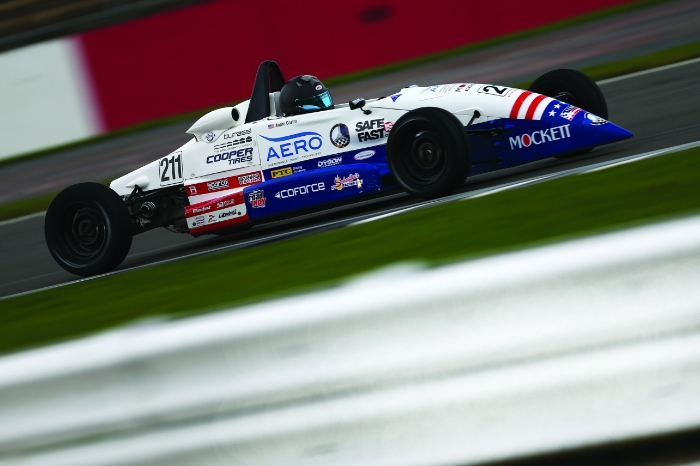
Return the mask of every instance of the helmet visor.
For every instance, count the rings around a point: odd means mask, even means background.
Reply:
[[[303,99],[295,99],[295,107],[300,110],[307,111],[315,111],[329,108],[333,106],[332,99],[328,90],[318,95]]]

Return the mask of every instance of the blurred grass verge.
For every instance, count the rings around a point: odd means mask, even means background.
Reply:
[[[240,250],[217,253],[141,269],[0,301],[0,352],[7,352],[76,337],[137,320],[159,316],[180,317],[335,285],[351,276],[400,262],[415,261],[434,266],[453,261],[521,248],[700,212],[700,147],[677,153],[627,164],[587,174],[570,176],[543,183],[458,202],[452,202],[350,227]]]
[[[683,61],[700,57],[700,42],[694,42],[633,59],[609,63],[586,68],[581,70],[596,80],[601,80]],[[5,220],[46,210],[55,193],[26,199],[3,205],[0,205],[0,221]],[[123,134],[129,131],[142,130],[152,126],[157,126],[155,121],[109,134]],[[513,86],[526,89],[532,82],[524,82]],[[187,113],[187,118],[194,119],[199,116],[201,112]],[[175,121],[181,116],[167,118],[169,123]]]
[[[591,77],[596,81],[600,81],[611,78],[621,76],[651,69],[667,65],[678,63],[700,57],[700,42],[692,42],[639,57],[582,68],[580,70]],[[527,89],[533,81],[525,81],[512,86],[518,88]]]
[[[50,193],[9,203],[0,205],[0,221],[12,219],[31,214],[45,211],[57,193]],[[101,183],[108,186],[111,181],[102,181]]]

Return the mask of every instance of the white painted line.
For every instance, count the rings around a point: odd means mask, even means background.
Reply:
[[[465,197],[460,200],[467,200],[481,197],[512,189],[523,186],[536,183],[543,180],[555,177],[558,175],[556,174],[549,174],[525,180],[501,187],[483,192],[472,196]]]
[[[658,156],[682,151],[700,146],[700,141],[696,141],[696,142],[684,144],[664,149],[649,152],[617,160],[612,163],[608,163],[600,166],[595,165],[587,167],[576,174],[586,174],[637,161]]]
[[[700,62],[700,58],[695,58],[697,59],[693,59],[681,62],[663,66],[651,69],[633,73],[617,77],[611,78],[597,82],[598,85],[603,85],[644,75],[666,70],[688,65]]]
[[[27,215],[23,216],[2,221],[0,221],[0,227],[20,222],[45,215],[47,211],[42,211],[44,212],[40,212]]]

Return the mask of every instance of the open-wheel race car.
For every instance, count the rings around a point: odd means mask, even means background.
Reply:
[[[402,189],[416,197],[429,199],[447,195],[458,189],[470,176],[507,168],[549,157],[568,157],[587,152],[594,147],[632,137],[631,133],[608,121],[607,103],[597,84],[581,72],[563,69],[545,73],[526,90],[491,84],[459,83],[426,87],[408,86],[389,96],[334,105],[328,90],[315,76],[303,75],[286,82],[276,62],[264,61],[258,69],[251,98],[235,106],[218,109],[202,116],[187,132],[194,137],[182,147],[112,182],[110,187],[95,183],[80,183],[60,191],[47,210],[44,233],[51,254],[65,270],[85,276],[107,272],[118,266],[128,254],[133,236],[159,227],[195,236],[235,232],[255,224],[369,196],[385,190]]]

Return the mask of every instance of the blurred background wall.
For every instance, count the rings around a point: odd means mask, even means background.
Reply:
[[[418,3],[395,0],[358,0],[351,2],[319,4],[298,4],[277,0],[254,2],[219,0],[205,2],[152,0],[133,6],[131,2],[102,1],[113,9],[79,10],[99,2],[62,2],[75,5],[73,16],[32,29],[31,22],[18,32],[15,22],[0,23],[0,72],[0,159],[42,149],[155,119],[248,99],[258,64],[265,59],[277,60],[287,78],[308,72],[324,79],[404,60],[532,28],[631,0],[589,0],[585,2],[563,2],[556,0],[489,2],[446,0]],[[56,2],[45,0],[13,0],[5,3],[3,14],[13,13],[6,6],[34,4],[36,10]],[[12,45],[40,40],[77,30],[82,32],[8,50]],[[28,40],[16,41],[33,31]]]

